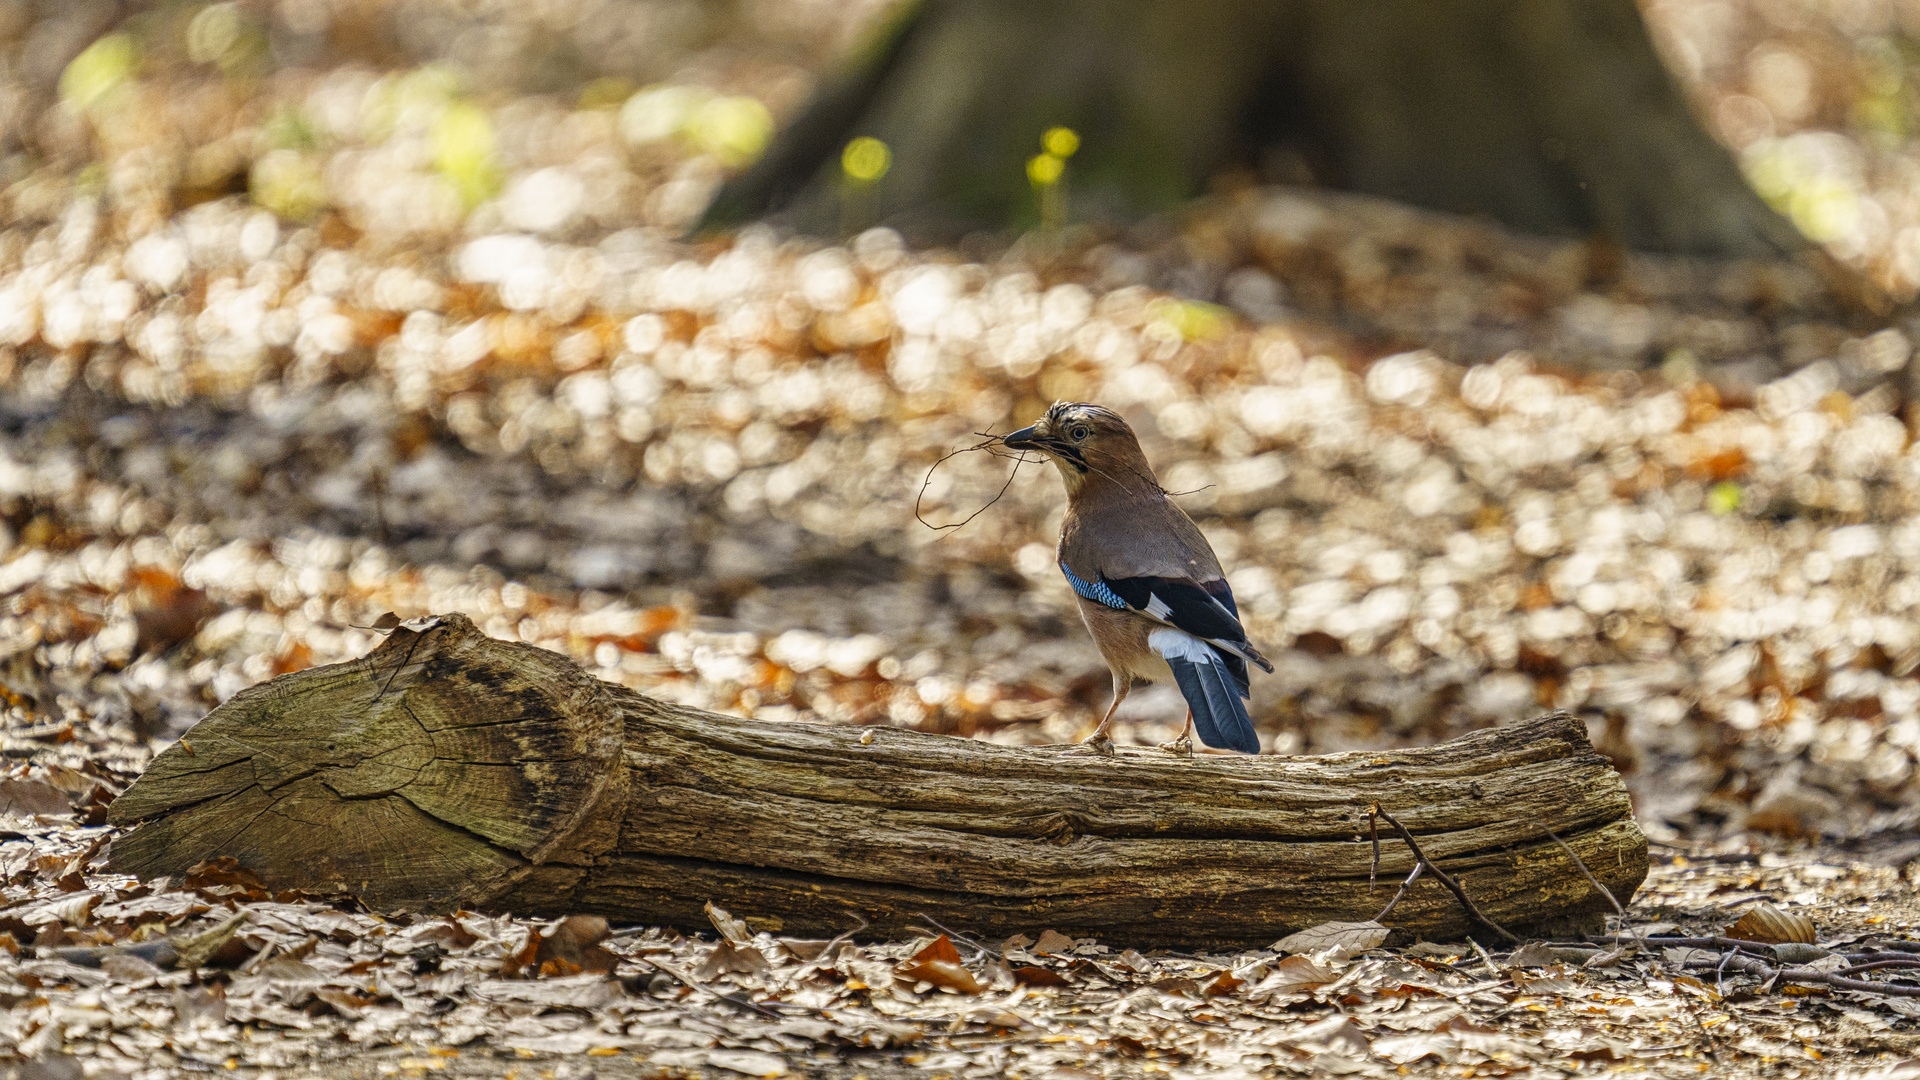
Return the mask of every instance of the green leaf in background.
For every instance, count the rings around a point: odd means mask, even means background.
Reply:
[[[501,177],[496,157],[496,137],[491,119],[483,109],[470,103],[456,102],[447,106],[433,126],[431,135],[434,167],[454,185],[469,208],[491,197],[500,189]]]
[[[102,37],[91,44],[70,62],[61,77],[59,87],[62,100],[79,109],[88,110],[102,103],[115,91],[130,81],[138,61],[138,50],[131,36],[116,33]]]

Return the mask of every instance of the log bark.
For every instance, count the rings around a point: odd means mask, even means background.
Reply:
[[[180,874],[207,857],[233,855],[272,888],[354,892],[375,909],[450,910],[461,906],[528,914],[595,913],[617,920],[699,927],[710,900],[775,933],[823,937],[867,920],[874,934],[903,934],[923,915],[989,937],[1051,928],[1133,946],[1257,944],[1327,920],[1371,918],[1414,864],[1408,849],[1382,826],[1378,888],[1369,888],[1368,808],[1377,801],[1405,824],[1491,918],[1512,928],[1594,923],[1611,907],[1539,826],[1551,826],[1623,903],[1647,874],[1647,849],[1618,775],[1589,745],[1583,723],[1561,713],[1419,749],[1302,757],[1176,757],[1156,749],[1124,748],[1111,759],[1070,747],[1019,748],[901,730],[761,722],[677,707],[593,678],[550,651],[489,639],[457,613],[404,624],[364,659],[284,676],[234,696],[159,757],[113,806],[113,869],[145,877]],[[1417,936],[1459,935],[1470,929],[1457,903],[1430,879],[1416,883],[1386,921]]]

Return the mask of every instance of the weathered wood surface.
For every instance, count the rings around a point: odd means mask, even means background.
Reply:
[[[699,926],[709,899],[775,932],[823,936],[869,919],[874,933],[902,932],[923,913],[953,927],[991,935],[1050,928],[1132,945],[1258,943],[1325,920],[1370,918],[1413,865],[1409,851],[1383,827],[1378,888],[1369,891],[1368,807],[1376,800],[1408,826],[1490,917],[1513,928],[1594,918],[1610,908],[1539,826],[1551,826],[1623,902],[1647,874],[1647,852],[1620,780],[1573,717],[1552,716],[1419,749],[1300,758],[1178,757],[1150,748],[1125,748],[1109,759],[1072,747],[1019,748],[907,731],[751,721],[672,706],[591,678],[554,653],[485,638],[462,615],[409,623],[363,660],[294,674],[235,696],[160,757],[111,809],[114,822],[134,827],[114,843],[113,867],[144,876],[179,873],[211,855],[234,855],[275,888],[354,890],[375,907],[599,913],[618,920]],[[1437,883],[1419,881],[1386,921],[1428,937],[1465,932],[1465,915]]]

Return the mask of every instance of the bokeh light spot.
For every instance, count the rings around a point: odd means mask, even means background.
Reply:
[[[844,173],[851,179],[858,182],[869,183],[876,181],[886,174],[891,165],[891,150],[883,140],[869,136],[861,136],[850,141],[844,149],[841,162]]]
[[[688,86],[657,86],[643,89],[631,96],[621,108],[619,120],[621,133],[630,144],[641,145],[666,140],[680,133],[695,113],[714,96],[704,88]]]
[[[1028,160],[1026,171],[1030,182],[1039,187],[1046,187],[1057,183],[1064,173],[1065,163],[1064,159],[1049,153],[1042,153]]]
[[[1185,341],[1212,340],[1224,336],[1230,328],[1232,316],[1228,310],[1217,305],[1198,301],[1163,298],[1153,302],[1149,308],[1151,321],[1165,326]]]
[[[310,155],[291,149],[277,149],[263,156],[253,166],[249,175],[249,194],[256,204],[284,219],[300,222],[313,220],[330,201],[320,164]]]
[[[492,121],[483,109],[468,103],[455,103],[448,106],[434,125],[432,132],[433,156],[436,169],[454,185],[468,206],[476,205],[493,195],[500,186],[499,170],[495,159],[496,143]]]
[[[1709,490],[1706,500],[1706,508],[1716,516],[1725,516],[1738,510],[1743,503],[1744,493],[1740,485],[1731,481],[1723,481],[1716,484]]]
[[[197,13],[188,24],[186,39],[188,55],[195,63],[211,64],[223,62],[239,45],[243,29],[241,14],[232,3],[220,3],[207,6]]]
[[[1042,138],[1042,147],[1047,153],[1063,160],[1072,156],[1080,146],[1080,138],[1076,132],[1064,126],[1057,126],[1047,130]]]
[[[771,138],[774,127],[773,117],[765,105],[753,97],[729,96],[710,99],[691,115],[686,126],[686,136],[695,147],[714,156],[730,168],[750,163],[762,154]]]

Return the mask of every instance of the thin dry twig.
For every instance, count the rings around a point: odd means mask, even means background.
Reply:
[[[1908,986],[1850,978],[1840,974],[1802,966],[1775,967],[1758,958],[1734,953],[1718,961],[1722,965],[1762,979],[1764,989],[1770,989],[1773,984],[1780,980],[1802,985],[1823,985],[1836,989],[1900,997],[1920,997],[1920,986]],[[1705,967],[1711,961],[1697,961],[1698,966]]]
[[[840,934],[829,940],[815,959],[805,964],[784,982],[786,986],[797,985],[802,979],[820,969],[823,965],[831,963],[837,951],[857,934],[867,929],[871,924],[863,917],[856,916],[859,920],[859,925]]]
[[[1424,861],[1416,861],[1413,869],[1384,908],[1371,921],[1378,923],[1385,919],[1386,917],[1405,894],[1407,890],[1423,873],[1426,865]]]
[[[1509,942],[1518,944],[1520,939],[1486,916],[1471,900],[1456,880],[1433,862],[1420,847],[1409,830],[1377,802],[1372,805],[1372,811],[1394,828],[1418,860],[1424,863],[1440,883],[1452,893],[1472,921],[1493,931]]]
[[[1890,969],[1913,969],[1920,968],[1920,958],[1881,960],[1851,965],[1835,974],[1849,976],[1866,971]]]
[[[1369,814],[1369,831],[1372,848],[1372,860],[1370,865],[1369,882],[1369,895],[1373,892],[1376,884],[1381,852],[1378,830],[1378,819],[1376,815]],[[1420,865],[1416,862],[1416,873]],[[1414,879],[1408,878],[1408,884]],[[1392,904],[1387,905],[1390,909]]]
[[[1766,943],[1720,936],[1702,937],[1669,936],[1622,934],[1588,934],[1585,941],[1569,943],[1559,942],[1551,943],[1557,945],[1574,945],[1605,943],[1633,943],[1651,946],[1670,947],[1687,947],[1707,949],[1738,949],[1771,952],[1773,945]]]
[[[709,994],[721,1001],[764,1016],[777,1019],[783,1018],[783,1014],[753,1001],[742,994],[727,994],[713,988],[695,978],[643,954],[634,954],[628,958],[655,968],[692,989]]]
[[[979,516],[1002,498],[1010,488],[1020,466],[1028,461],[1024,453],[1008,455],[997,452],[994,448],[1002,443],[1004,437],[981,432],[973,433],[984,437],[984,441],[945,454],[930,466],[916,497],[914,512],[917,521],[928,528],[942,532],[959,529]],[[939,465],[957,455],[984,449],[995,456],[1012,457],[1016,464],[993,499],[961,521],[938,525],[925,520],[922,510],[924,496]]]
[[[1001,959],[1002,955],[999,951],[993,949],[960,932],[952,930],[925,913],[916,913],[917,918],[945,934],[952,940],[957,941],[977,950],[978,954],[989,956],[996,960]]]
[[[1609,889],[1595,877],[1573,849],[1554,832],[1542,823],[1536,826],[1556,843],[1569,857],[1589,883],[1606,898],[1619,917],[1625,919],[1625,910]]]

